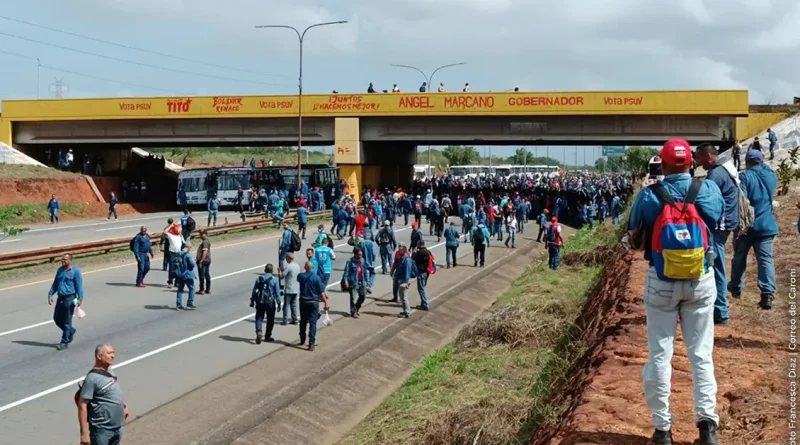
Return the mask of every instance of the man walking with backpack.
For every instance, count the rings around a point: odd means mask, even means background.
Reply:
[[[184,241],[188,241],[191,237],[191,233],[195,230],[196,224],[193,218],[188,214],[188,210],[184,210],[184,215],[180,219],[181,227],[181,231]]]
[[[377,237],[377,243],[379,247],[382,266],[382,274],[386,274],[391,269],[393,262],[393,253],[397,244],[396,238],[392,229],[390,220],[386,220],[384,223],[384,227],[379,230]]]
[[[255,309],[255,318],[256,344],[261,344],[263,338],[266,342],[273,342],[272,332],[274,327],[274,322],[277,304],[280,297],[280,290],[278,280],[273,274],[274,269],[272,264],[266,264],[263,274],[256,279],[251,295],[250,302],[250,307]],[[266,316],[266,334],[262,336],[263,330],[264,317]]]
[[[694,418],[699,430],[699,445],[718,445],[717,430],[719,418],[716,412],[717,385],[713,367],[714,329],[713,313],[716,291],[713,269],[713,249],[709,247],[710,228],[717,227],[723,218],[723,198],[717,185],[712,181],[693,180],[688,172],[692,164],[690,144],[684,140],[674,139],[667,142],[660,151],[665,179],[641,190],[636,197],[630,216],[627,234],[622,244],[631,248],[631,241],[639,238],[636,233],[644,226],[644,255],[651,267],[647,270],[644,303],[646,308],[649,357],[643,371],[645,399],[655,428],[653,439],[654,445],[672,445],[671,429],[673,420],[669,404],[673,352],[677,326],[679,321],[691,368],[694,391]]]
[[[486,248],[489,246],[491,237],[489,231],[483,223],[480,223],[472,229],[471,240],[473,246],[474,260],[474,267],[478,267],[480,262],[480,267],[484,267],[485,261],[485,256]]]
[[[149,235],[148,235],[146,226],[141,226],[139,234],[137,234],[131,242],[131,249],[135,256],[137,263],[137,270],[136,287],[142,288],[145,287],[144,279],[150,269],[150,259],[154,258],[154,255]]]
[[[190,253],[192,246],[188,243],[183,246],[181,253],[173,257],[174,271],[177,290],[176,295],[176,310],[180,311],[185,309],[192,310],[197,309],[194,304],[195,292],[194,284],[195,276],[194,270],[197,266]],[[188,288],[188,299],[186,308],[182,305],[182,297],[184,288]]]
[[[714,307],[714,324],[727,324],[729,320],[725,260],[725,250],[731,231],[739,231],[739,196],[740,190],[735,179],[719,159],[719,154],[715,146],[709,143],[703,143],[696,148],[696,160],[707,172],[706,180],[714,182],[720,189],[724,203],[724,212],[722,220],[718,227],[709,227],[712,234],[711,242],[715,256],[713,265],[714,269],[716,290],[717,294]]]
[[[546,227],[545,236],[546,248],[548,249],[549,263],[549,268],[552,270],[557,270],[560,260],[560,250],[563,244],[563,239],[561,235],[562,228],[558,221],[558,218],[554,216],[551,220],[551,223]]]
[[[342,281],[342,285],[343,289],[348,291],[350,296],[350,313],[353,318],[360,318],[360,309],[366,297],[366,292],[369,286],[369,271],[363,258],[363,252],[356,247],[353,252],[354,256],[348,260],[345,266]]]
[[[299,236],[289,228],[289,222],[283,222],[283,232],[279,249],[279,269],[282,269],[285,258],[287,253],[299,251]]]
[[[427,295],[427,282],[430,274],[434,272],[433,268],[434,259],[432,255],[426,247],[424,241],[419,241],[416,250],[412,255],[412,259],[416,265],[418,270],[417,277],[417,287],[420,297],[420,304],[417,309],[428,311],[429,307]]]

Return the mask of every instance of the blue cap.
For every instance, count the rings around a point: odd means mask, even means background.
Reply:
[[[755,161],[762,162],[763,160],[763,155],[761,151],[759,150],[750,150],[746,153],[746,157],[745,160],[748,161]]]

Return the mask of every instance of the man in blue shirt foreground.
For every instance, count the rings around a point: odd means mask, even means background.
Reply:
[[[53,295],[58,294],[53,317],[55,323],[62,331],[62,336],[59,345],[55,348],[60,351],[66,349],[73,340],[76,330],[72,325],[72,321],[74,310],[76,306],[81,306],[84,298],[84,294],[82,280],[82,276],[79,268],[72,266],[72,254],[64,254],[61,260],[62,266],[58,269],[53,283],[48,293],[48,303],[51,307],[54,303]]]
[[[713,313],[716,291],[713,269],[713,248],[709,247],[702,264],[703,272],[699,279],[662,281],[653,265],[652,238],[661,235],[653,232],[656,221],[664,206],[651,186],[639,191],[631,210],[627,234],[623,239],[623,245],[629,247],[635,231],[644,230],[645,259],[651,263],[647,272],[644,299],[646,310],[649,354],[648,361],[643,370],[644,389],[647,407],[651,411],[655,432],[653,438],[654,445],[672,445],[671,427],[673,419],[669,407],[672,368],[671,364],[678,320],[679,320],[691,367],[694,390],[695,422],[699,429],[700,445],[718,445],[717,432],[719,418],[715,411],[717,387],[713,363],[714,332]],[[660,185],[677,202],[682,202],[687,194],[693,181],[688,172],[692,164],[691,148],[686,140],[669,140],[660,151],[665,177]],[[704,231],[718,226],[722,219],[724,208],[722,196],[717,185],[711,181],[702,181],[694,204],[705,225]],[[690,236],[690,230],[683,230],[686,234]],[[709,230],[708,238],[713,239]]]
[[[297,278],[300,288],[300,293],[299,297],[300,303],[300,323],[299,327],[300,341],[299,345],[305,345],[306,339],[306,328],[308,325],[308,351],[315,351],[317,321],[319,317],[319,303],[321,300],[324,305],[324,310],[328,311],[329,307],[325,287],[318,275],[313,272],[314,266],[309,260],[304,267],[305,272],[298,275]]]

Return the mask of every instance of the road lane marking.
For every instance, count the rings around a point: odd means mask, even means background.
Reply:
[[[28,326],[4,332],[0,332],[0,337],[12,334],[30,329],[54,323],[51,319],[47,321]]]
[[[231,326],[251,318],[255,315],[251,312],[246,315],[218,326],[194,335],[170,344],[112,366],[115,370],[142,360],[163,352]],[[0,407],[0,413],[56,392],[83,381],[85,377],[81,377],[62,384]],[[327,286],[326,290],[338,286],[341,282],[341,280]],[[446,243],[442,242],[430,247],[431,250]],[[382,266],[377,266],[376,270],[382,269]],[[244,270],[233,274],[246,272]],[[217,278],[225,277],[224,275]],[[499,261],[502,257],[495,261]],[[229,273],[227,276],[233,275]],[[435,297],[430,300],[435,300]],[[252,270],[256,267],[249,269]]]
[[[10,243],[23,241],[23,239],[17,238],[18,239],[15,239],[0,241],[0,244],[6,243]]]

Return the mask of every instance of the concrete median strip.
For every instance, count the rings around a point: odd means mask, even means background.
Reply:
[[[410,320],[396,318],[400,308],[383,300],[365,307],[359,320],[344,319],[321,331],[317,352],[310,353],[290,345],[229,373],[137,419],[126,427],[126,444],[163,444],[186,443],[211,444],[246,443],[273,444],[310,444],[333,443],[400,385],[424,355],[450,340],[460,328],[488,307],[529,264],[530,254],[538,244],[529,241],[510,254],[502,247],[488,249],[487,268],[462,267],[440,271],[429,283],[428,293],[432,295],[430,312],[415,311]],[[470,252],[461,257],[471,264],[471,248]],[[187,409],[194,414],[187,418]]]

